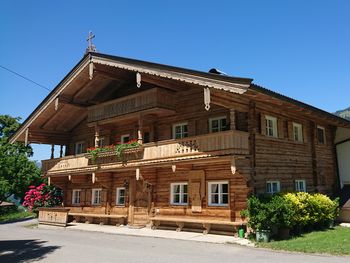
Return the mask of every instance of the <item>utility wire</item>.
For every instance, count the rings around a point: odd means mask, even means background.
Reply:
[[[8,68],[1,65],[0,66],[1,68],[10,72],[28,81],[33,83],[38,86],[50,92],[52,91],[48,88],[28,78]]]

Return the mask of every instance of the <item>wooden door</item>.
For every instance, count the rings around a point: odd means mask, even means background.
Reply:
[[[205,172],[202,170],[195,170],[189,172],[189,195],[191,207],[192,212],[198,213],[202,212],[202,201],[205,197]]]

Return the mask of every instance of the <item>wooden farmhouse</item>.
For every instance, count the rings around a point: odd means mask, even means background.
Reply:
[[[52,145],[51,159],[42,160],[42,174],[49,179],[50,183],[61,188],[64,194],[64,208],[69,209],[70,220],[95,223],[118,224],[122,223],[134,226],[144,226],[152,222],[153,226],[200,229],[205,232],[231,229],[245,223],[240,213],[245,207],[248,195],[264,193],[272,194],[281,191],[296,191],[319,192],[338,196],[342,188],[350,184],[350,142],[350,122],[319,109],[253,84],[252,79],[227,76],[213,69],[209,73],[92,52],[88,52],[81,60],[31,114],[12,137],[11,142],[35,143]],[[60,146],[59,158],[55,158],[54,145]]]

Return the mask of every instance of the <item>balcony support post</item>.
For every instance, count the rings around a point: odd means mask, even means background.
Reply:
[[[143,140],[142,131],[143,121],[142,116],[140,113],[138,120],[138,130],[137,134],[138,138],[138,143],[141,144],[142,144]]]
[[[230,130],[236,130],[235,114],[235,110],[234,109],[230,109]]]
[[[51,159],[54,159],[54,146],[56,145],[52,144],[51,147]]]

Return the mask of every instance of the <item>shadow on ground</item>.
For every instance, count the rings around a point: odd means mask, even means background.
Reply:
[[[27,262],[36,261],[44,258],[48,254],[60,248],[60,246],[44,246],[47,241],[35,240],[0,240],[0,263],[11,262]]]

